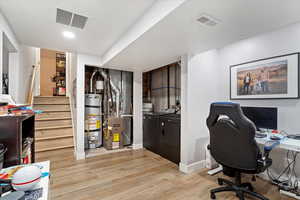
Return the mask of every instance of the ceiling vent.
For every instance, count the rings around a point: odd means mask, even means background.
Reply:
[[[84,28],[88,18],[87,17],[75,14],[73,14],[73,16],[71,26],[83,29]]]
[[[208,15],[204,14],[200,16],[201,17],[197,19],[197,21],[204,25],[209,26],[215,26],[220,23],[219,22],[217,19],[216,19]]]
[[[72,13],[61,9],[57,9],[56,22],[59,23],[66,25],[70,25],[72,18],[73,13],[72,15]]]
[[[56,22],[62,24],[78,28],[83,29],[87,23],[88,17],[87,17],[77,14],[64,10],[57,8]]]

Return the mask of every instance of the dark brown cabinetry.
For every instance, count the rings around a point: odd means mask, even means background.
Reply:
[[[144,115],[143,126],[143,144],[145,148],[155,153],[159,154],[159,150],[160,146],[159,141],[158,143],[161,133],[159,123],[159,116],[157,115]]]
[[[180,115],[171,114],[163,115],[152,115],[144,114],[143,131],[143,143],[145,148],[179,165],[180,159]]]
[[[23,145],[27,137],[28,138],[32,138],[33,142],[31,146],[31,160],[33,163],[35,159],[34,152],[34,115],[28,115],[24,116],[0,116],[0,142],[6,146],[8,150],[5,155],[4,162],[4,167],[8,167],[10,166],[22,164]]]

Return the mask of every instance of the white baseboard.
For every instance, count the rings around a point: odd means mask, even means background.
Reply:
[[[142,149],[143,148],[143,144],[133,144],[132,147],[134,150]]]
[[[202,161],[195,162],[191,164],[187,164],[189,165],[182,163],[180,163],[179,166],[179,170],[184,173],[189,174],[187,173],[191,173],[197,170],[205,168],[206,164],[206,161],[204,160],[200,160]]]
[[[76,155],[76,159],[79,160],[85,159],[85,152],[78,152],[77,150]]]

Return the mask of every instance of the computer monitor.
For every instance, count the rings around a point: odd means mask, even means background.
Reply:
[[[242,107],[242,110],[245,116],[251,120],[256,126],[259,129],[270,129],[277,130],[277,123],[278,109],[275,107]]]

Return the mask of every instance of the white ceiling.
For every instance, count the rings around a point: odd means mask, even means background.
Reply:
[[[175,61],[182,55],[188,53],[195,53],[207,50],[213,48],[221,47],[232,42],[250,37],[265,32],[273,30],[300,21],[300,0],[218,0],[189,0],[157,24],[108,63],[111,66],[144,69],[142,70],[158,67]],[[196,21],[202,13],[208,14],[220,20],[222,22],[215,27],[206,27],[200,24]]]
[[[151,7],[155,0],[20,0],[0,0],[0,9],[8,20],[20,42],[24,44],[38,47],[79,52],[94,55],[101,55],[106,51],[121,37],[123,33],[127,31],[135,22],[140,17]],[[87,24],[84,30],[71,27],[56,23],[56,11],[57,7],[89,17]],[[76,40],[68,40],[62,37],[63,30],[72,30],[76,35]]]
[[[300,21],[300,0],[187,0],[185,2],[136,40],[110,61],[108,65],[119,68],[136,69],[146,70],[161,66],[176,61],[182,55],[188,53],[196,53],[214,48],[218,48],[230,43],[279,28]],[[0,0],[0,9],[7,18],[21,43],[38,47],[77,52],[102,56],[115,44],[125,38],[126,34],[138,21],[155,3],[167,1],[166,0],[53,0]],[[55,22],[56,8],[60,8],[89,17],[85,30],[65,26]],[[219,20],[220,24],[215,27],[205,27],[196,21],[203,13],[208,14]],[[76,33],[76,39],[70,41],[62,37],[63,30],[70,30]]]

